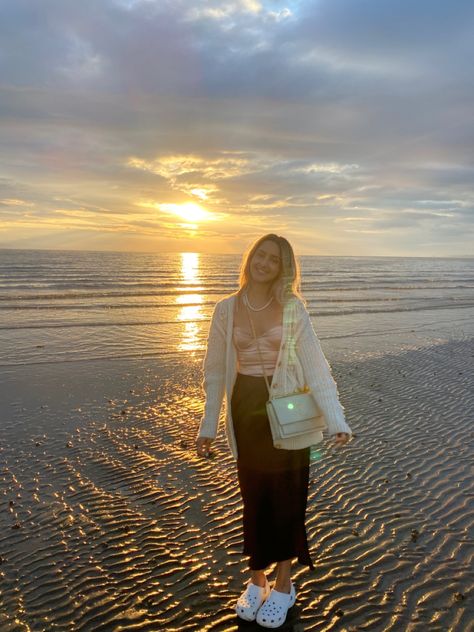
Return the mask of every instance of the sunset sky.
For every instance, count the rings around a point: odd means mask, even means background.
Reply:
[[[266,231],[288,236],[300,254],[452,256],[474,253],[474,3],[469,0],[283,0],[2,0],[0,10],[0,247],[148,251],[237,252]]]

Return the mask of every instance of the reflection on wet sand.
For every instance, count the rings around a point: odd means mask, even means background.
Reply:
[[[242,553],[242,508],[235,465],[221,430],[213,447],[213,459],[198,458],[194,450],[196,431],[203,406],[200,365],[167,357],[138,365],[90,362],[76,373],[75,393],[78,406],[72,411],[69,397],[48,403],[39,398],[27,408],[13,399],[12,381],[8,383],[10,414],[0,423],[1,439],[0,493],[5,509],[0,515],[0,630],[16,630],[150,630],[216,632],[260,629],[237,619],[234,607],[248,577],[247,559]],[[465,632],[471,624],[472,544],[469,505],[472,494],[470,446],[466,439],[472,422],[474,344],[468,341],[353,363],[334,363],[342,398],[348,405],[356,435],[349,449],[325,451],[324,458],[312,464],[307,517],[308,535],[316,572],[295,563],[293,576],[298,599],[281,631],[338,632],[345,630]],[[64,388],[64,364],[28,372],[28,381],[43,397],[46,389],[60,399]]]

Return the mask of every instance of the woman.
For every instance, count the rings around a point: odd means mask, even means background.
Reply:
[[[288,610],[295,602],[296,596],[291,577],[292,558],[314,569],[309,553],[305,527],[305,514],[308,494],[310,446],[319,443],[324,436],[316,429],[309,439],[285,439],[284,448],[274,447],[265,405],[269,397],[265,374],[268,378],[272,395],[285,395],[305,386],[309,386],[324,417],[335,446],[342,446],[350,439],[351,431],[345,420],[336,385],[299,292],[299,269],[291,246],[285,238],[269,233],[256,241],[243,260],[240,277],[240,290],[216,303],[212,318],[203,368],[204,374],[205,408],[196,443],[198,456],[209,456],[210,446],[217,433],[218,421],[224,393],[226,397],[226,433],[230,449],[237,462],[238,481],[243,501],[244,554],[250,556],[251,577],[236,606],[238,616],[248,621],[256,620],[263,627],[276,628],[284,623]],[[272,563],[276,563],[276,580],[271,590],[264,570]]]

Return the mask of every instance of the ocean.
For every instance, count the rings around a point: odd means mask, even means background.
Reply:
[[[198,360],[204,351],[209,320],[216,301],[237,289],[241,256],[188,253],[157,254],[139,253],[14,250],[0,250],[0,367],[99,359],[150,358],[175,354]],[[401,341],[423,344],[471,336],[474,304],[474,258],[355,257],[301,256],[300,261],[302,273],[302,292],[323,345],[350,356],[367,351],[362,339],[370,339],[371,351],[387,349],[395,335]]]

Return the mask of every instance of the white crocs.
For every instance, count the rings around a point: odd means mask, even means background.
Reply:
[[[249,580],[246,589],[238,599],[235,609],[238,616],[247,621],[254,621],[258,610],[270,593],[270,586],[266,577],[265,580],[265,587],[260,587],[254,584]]]
[[[273,588],[265,602],[259,610],[256,619],[256,621],[260,626],[270,628],[276,628],[282,626],[286,619],[288,610],[295,604],[296,598],[296,593],[293,582],[291,582],[290,594],[277,591]]]

